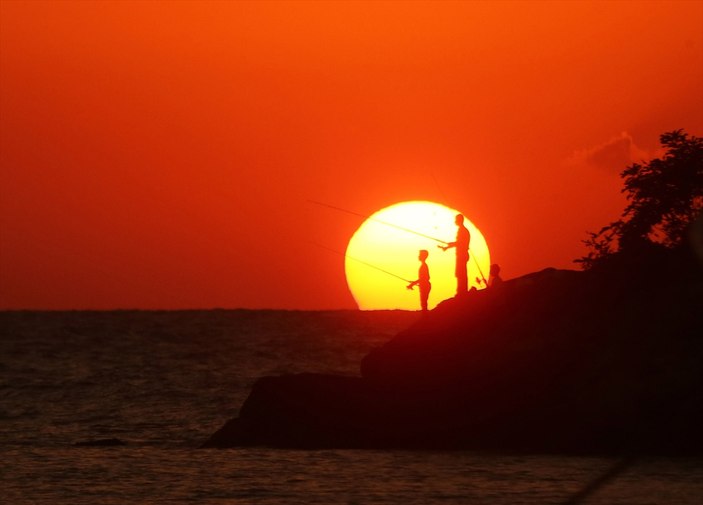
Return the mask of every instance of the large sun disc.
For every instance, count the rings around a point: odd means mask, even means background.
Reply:
[[[419,266],[418,251],[424,249],[430,253],[427,262],[430,272],[432,288],[429,299],[429,307],[433,308],[440,302],[456,295],[455,254],[453,249],[444,252],[436,246],[454,241],[457,228],[453,220],[460,211],[430,201],[410,201],[400,203],[384,208],[366,219],[350,239],[346,252],[345,269],[348,286],[360,309],[365,310],[398,309],[417,310],[420,306],[418,290],[407,290],[405,280],[416,280]],[[471,257],[468,264],[469,285],[481,289],[485,287],[482,281],[484,275],[487,280],[490,263],[489,251],[483,235],[465,214],[464,223],[471,235],[470,250]]]

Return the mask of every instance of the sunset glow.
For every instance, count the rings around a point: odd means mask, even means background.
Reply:
[[[357,305],[347,286],[343,257],[309,245],[314,242],[342,252],[361,221],[306,204],[311,198],[369,215],[397,201],[451,202],[489,234],[491,251],[506,280],[548,267],[575,268],[573,260],[584,255],[586,234],[617,218],[626,204],[618,174],[629,164],[657,156],[659,134],[679,127],[699,137],[703,132],[703,2],[634,1],[622,2],[228,1],[2,1],[0,8],[0,309],[170,309],[209,308],[354,309]],[[408,277],[417,271],[415,242],[396,253],[409,261],[401,268]],[[433,245],[428,263],[438,270],[439,251]],[[399,291],[411,306],[417,293]]]
[[[415,310],[419,309],[418,289],[406,290],[407,283],[397,277],[412,281],[416,280],[419,265],[418,250],[425,249],[430,253],[427,262],[430,271],[432,288],[429,299],[429,309],[433,308],[440,302],[455,295],[457,282],[454,275],[455,257],[453,249],[445,252],[436,247],[443,241],[452,242],[456,234],[455,216],[461,212],[437,203],[425,201],[412,201],[395,204],[376,212],[365,221],[354,234],[347,247],[345,266],[347,283],[360,309],[400,309]],[[471,234],[470,248],[472,256],[468,265],[470,285],[482,290],[481,272],[487,277],[490,264],[489,252],[484,238],[478,228],[465,216],[465,224]]]

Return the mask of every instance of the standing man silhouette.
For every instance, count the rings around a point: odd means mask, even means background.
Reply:
[[[457,295],[461,295],[468,292],[468,284],[467,265],[469,258],[469,252],[470,234],[468,230],[464,225],[464,216],[458,213],[455,218],[455,223],[457,226],[457,233],[455,241],[449,243],[445,246],[437,246],[445,251],[451,248],[455,248],[456,252],[456,256],[455,275],[457,279]]]

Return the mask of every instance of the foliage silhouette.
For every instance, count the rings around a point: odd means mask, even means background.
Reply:
[[[703,208],[703,138],[688,135],[683,129],[663,133],[659,139],[665,151],[663,156],[644,163],[635,163],[627,167],[620,175],[624,180],[624,191],[629,202],[620,219],[604,227],[599,232],[591,232],[584,242],[590,249],[587,255],[575,261],[587,269],[603,264],[617,253],[625,255],[636,255],[649,250],[664,248],[675,249],[687,244],[689,227]]]

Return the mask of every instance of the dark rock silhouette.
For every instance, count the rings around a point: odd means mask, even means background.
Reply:
[[[689,250],[651,249],[632,257],[611,261],[607,270],[571,271],[548,269],[443,302],[426,317],[362,359],[360,378],[310,374],[262,378],[255,384],[238,417],[228,422],[204,444],[204,448],[256,445],[309,448],[334,447],[383,448],[463,448],[510,451],[703,454],[703,282],[703,269]]]

